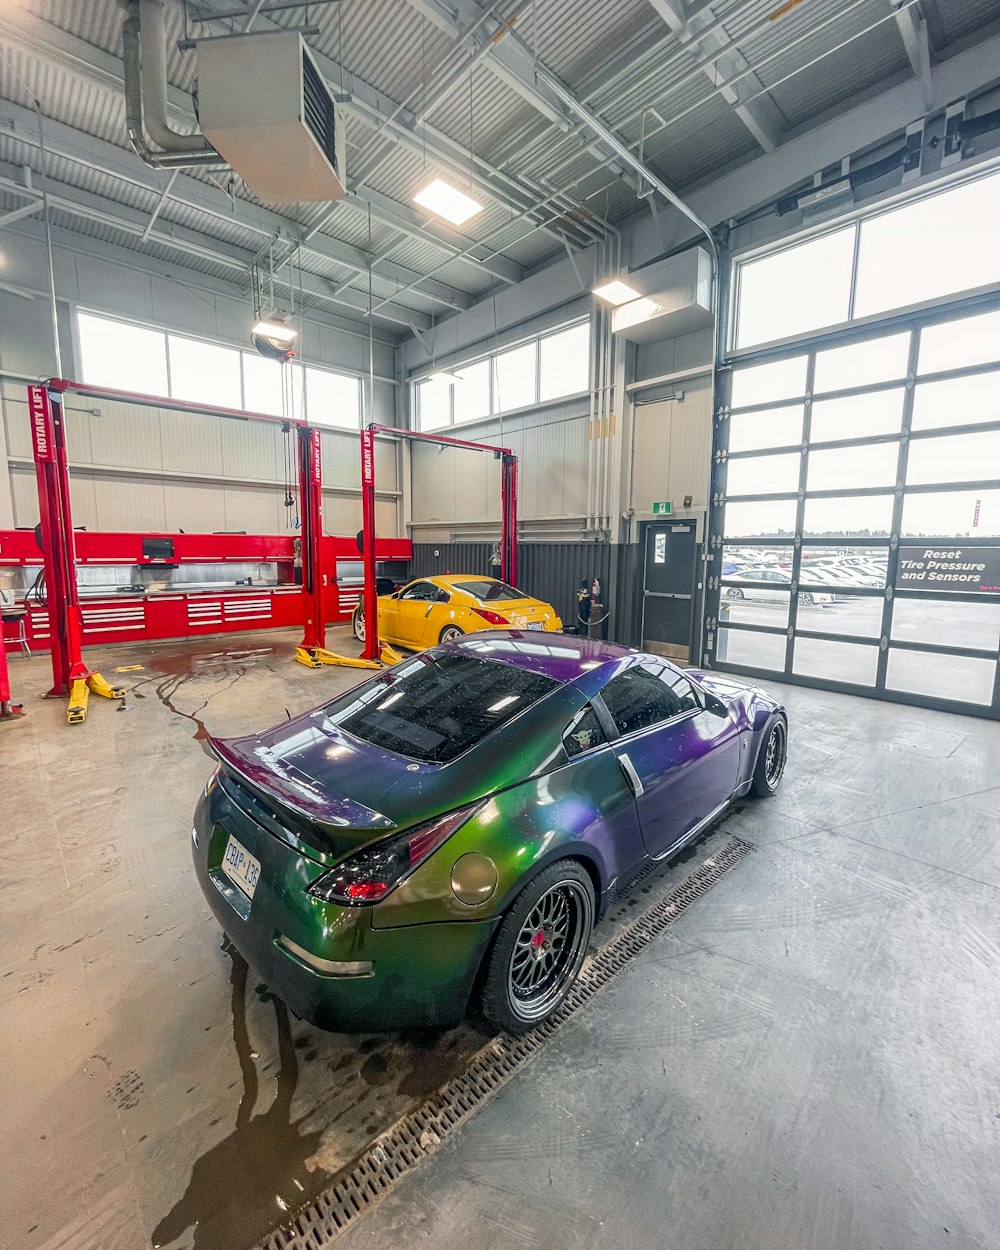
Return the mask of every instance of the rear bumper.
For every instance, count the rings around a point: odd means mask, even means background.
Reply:
[[[255,837],[244,826],[232,829],[261,860],[261,875],[249,908],[240,896],[233,897],[240,910],[226,897],[235,890],[217,867],[230,830],[209,817],[209,800],[202,799],[194,816],[198,842],[192,848],[198,881],[215,918],[238,951],[295,1014],[324,1029],[343,1031],[380,1031],[408,1027],[448,1027],[459,1022],[465,1014],[475,977],[498,921],[433,923],[396,928],[373,928],[373,908],[340,908],[306,896],[301,856],[261,829]]]

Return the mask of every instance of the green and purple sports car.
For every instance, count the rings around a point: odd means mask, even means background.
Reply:
[[[787,717],[781,705],[760,691],[708,672],[682,672],[659,657],[584,638],[514,631],[476,634],[410,658],[318,708],[259,735],[211,743],[220,763],[197,806],[192,833],[197,874],[211,908],[234,945],[297,1014],[324,1028],[371,1030],[455,1024],[476,995],[486,1016],[503,1029],[522,1032],[556,1012],[579,973],[596,919],[648,862],[667,859],[696,837],[737,796],[774,794],[786,763]]]

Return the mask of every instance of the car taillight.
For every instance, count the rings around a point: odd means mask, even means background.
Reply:
[[[510,623],[507,618],[499,614],[486,609],[478,608],[472,608],[474,612],[489,623],[495,625],[507,625]]]
[[[349,857],[313,882],[307,889],[308,893],[323,901],[349,906],[367,906],[380,901],[401,883],[479,809],[481,802],[465,807],[403,833],[382,840]]]

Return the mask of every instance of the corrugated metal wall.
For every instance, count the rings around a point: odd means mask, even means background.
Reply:
[[[612,548],[606,544],[568,543],[520,543],[519,550],[518,584],[520,589],[553,605],[560,615],[567,630],[575,629],[577,624],[577,589],[584,580],[589,584],[595,577],[601,579],[603,588],[610,589],[611,559]],[[491,543],[414,543],[411,576],[423,576],[448,572],[495,575],[496,571],[491,565]]]

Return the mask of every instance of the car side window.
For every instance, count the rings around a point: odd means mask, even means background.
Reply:
[[[447,591],[439,587],[435,587],[436,592],[434,596],[434,602],[443,603],[449,603],[451,596]]]
[[[417,582],[407,587],[402,593],[400,597],[407,600],[432,600],[436,598],[437,588],[432,583],[424,582]]]
[[[571,759],[606,743],[607,740],[594,709],[589,705],[577,715],[564,732],[562,740],[567,756]]]
[[[681,674],[670,669],[664,669],[661,679],[668,687],[677,701],[677,711],[673,714],[679,714],[686,711],[700,709],[701,705],[689,681]]]
[[[611,680],[602,692],[602,697],[620,734],[627,735],[669,720],[682,713],[700,707],[688,680],[671,669],[665,667],[654,669],[643,664],[630,668]]]

